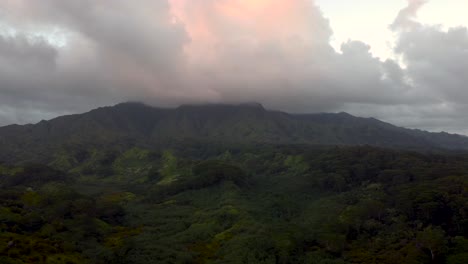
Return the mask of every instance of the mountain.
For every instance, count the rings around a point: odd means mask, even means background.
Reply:
[[[153,107],[140,103],[123,103],[110,107],[102,107],[83,114],[68,115],[35,124],[23,125],[12,125],[0,128],[0,160],[13,160],[17,157],[33,160],[39,157],[47,157],[54,149],[66,144],[92,144],[96,145],[117,144],[135,144],[149,146],[183,141],[238,143],[310,144],[315,145],[369,145],[383,147],[414,149],[451,149],[468,150],[468,137],[444,133],[432,133],[424,131],[401,128],[372,118],[359,118],[346,113],[293,114],[277,111],[266,110],[261,104],[253,103],[235,105],[219,104],[197,105],[183,105],[174,109]]]
[[[156,108],[134,102],[96,109],[84,114],[65,116],[33,125],[0,127],[0,263],[213,263],[332,263],[337,264],[366,263],[468,263],[468,206],[468,153],[451,151],[410,151],[402,149],[467,149],[467,137],[400,128],[371,118],[359,118],[345,113],[331,114],[292,114],[267,110],[255,103],[236,105],[187,105],[172,109]]]

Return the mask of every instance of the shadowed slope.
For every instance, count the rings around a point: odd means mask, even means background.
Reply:
[[[223,142],[231,144],[244,143],[306,144],[329,145],[370,145],[386,147],[431,149],[435,148],[450,149],[468,149],[468,137],[443,133],[433,133],[402,128],[371,118],[359,118],[346,113],[330,114],[326,113],[314,114],[290,114],[282,112],[265,110],[262,105],[253,103],[236,105],[213,104],[209,105],[184,105],[174,109],[155,108],[139,103],[124,103],[111,107],[98,108],[87,113],[60,117],[47,121],[42,121],[34,125],[13,125],[0,128],[0,158],[6,160],[15,160],[18,155],[27,160],[47,157],[47,153],[64,144],[92,144],[97,145],[118,144],[163,145],[169,142],[188,140],[207,142]]]

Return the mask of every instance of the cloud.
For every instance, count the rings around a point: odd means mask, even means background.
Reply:
[[[267,1],[228,0],[222,1],[206,0],[202,1],[173,0],[173,12],[184,25],[191,40],[185,47],[189,61],[189,68],[195,79],[190,83],[200,90],[208,90],[211,97],[204,99],[209,100],[233,102],[259,100],[268,107],[298,112],[332,110],[347,102],[367,102],[376,100],[383,103],[392,103],[396,98],[392,94],[392,89],[404,90],[408,87],[402,85],[390,86],[389,80],[381,76],[389,76],[386,67],[382,67],[381,62],[370,54],[368,46],[358,41],[353,41],[343,44],[341,53],[336,52],[330,45],[330,39],[333,33],[328,22],[313,1],[304,0],[288,1],[281,0]],[[381,97],[382,92],[387,96]]]
[[[416,17],[418,12],[424,5],[428,3],[428,0],[407,0],[408,2],[408,6],[400,11],[398,15],[393,23],[390,27],[392,30],[410,30],[415,27],[419,25],[419,23],[414,20]]]
[[[92,1],[52,0],[37,1],[17,0],[1,2],[0,24],[11,29],[14,33],[0,38],[0,85],[0,98],[1,104],[20,107],[33,104],[37,110],[31,113],[32,118],[19,118],[18,122],[26,120],[34,122],[38,112],[56,113],[83,111],[96,106],[127,100],[155,97],[162,93],[171,98],[171,85],[175,85],[184,64],[183,46],[188,39],[183,28],[171,20],[168,3],[161,1],[140,1],[136,4],[121,0],[113,1]],[[58,29],[65,37],[67,44],[63,47],[54,46],[55,36],[50,34]],[[38,32],[44,32],[40,36],[36,36]]]
[[[338,52],[329,45],[333,32],[328,21],[313,0],[172,0],[164,1],[46,0],[40,1],[8,0],[0,2],[0,49],[0,123],[30,122],[60,114],[84,111],[93,107],[131,100],[138,100],[161,106],[174,106],[182,103],[259,101],[269,108],[298,112],[329,111],[348,111],[367,116],[376,116],[408,126],[430,128],[429,121],[434,120],[456,132],[463,128],[453,120],[465,120],[456,114],[468,101],[468,95],[463,86],[466,81],[467,32],[465,27],[447,30],[419,24],[415,19],[417,12],[426,2],[413,0],[401,11],[391,27],[398,36],[395,51],[402,61],[391,60],[382,61],[370,54],[370,47],[362,41],[353,40],[343,43]]]
[[[433,130],[448,130],[468,134],[468,130],[466,126],[468,119],[465,114],[468,109],[468,90],[466,85],[468,78],[465,73],[468,72],[468,31],[466,27],[460,27],[445,29],[437,25],[426,25],[410,19],[415,18],[418,10],[428,1],[409,1],[409,6],[401,11],[392,27],[394,31],[398,33],[398,38],[393,51],[400,57],[405,66],[404,73],[415,91],[419,91],[414,96],[429,95],[434,100],[424,100],[424,105],[417,107],[411,105],[405,106],[406,116],[410,116],[412,120],[408,125]],[[398,118],[392,117],[397,122]]]

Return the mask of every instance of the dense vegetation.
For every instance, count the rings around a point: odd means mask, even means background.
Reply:
[[[434,154],[364,147],[330,147],[257,145],[175,144],[169,148],[144,148],[115,146],[106,148],[80,144],[69,144],[56,151],[44,165],[18,163],[0,165],[0,263],[310,263],[333,264],[356,263],[468,263],[468,155],[447,153]]]

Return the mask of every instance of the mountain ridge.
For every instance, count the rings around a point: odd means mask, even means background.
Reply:
[[[436,133],[399,127],[373,118],[357,117],[344,112],[336,113],[294,114],[266,109],[259,103],[235,104],[218,104],[182,105],[176,108],[159,108],[136,102],[128,102],[110,106],[97,108],[85,113],[61,116],[47,121],[43,120],[36,124],[20,125],[11,125],[0,128],[0,159],[8,159],[8,155],[14,157],[16,152],[45,152],[65,144],[119,144],[123,142],[130,144],[163,145],[167,142],[188,140],[208,142],[285,144],[332,145],[369,145],[383,147],[410,149],[435,149],[468,150],[468,137],[444,132]]]

